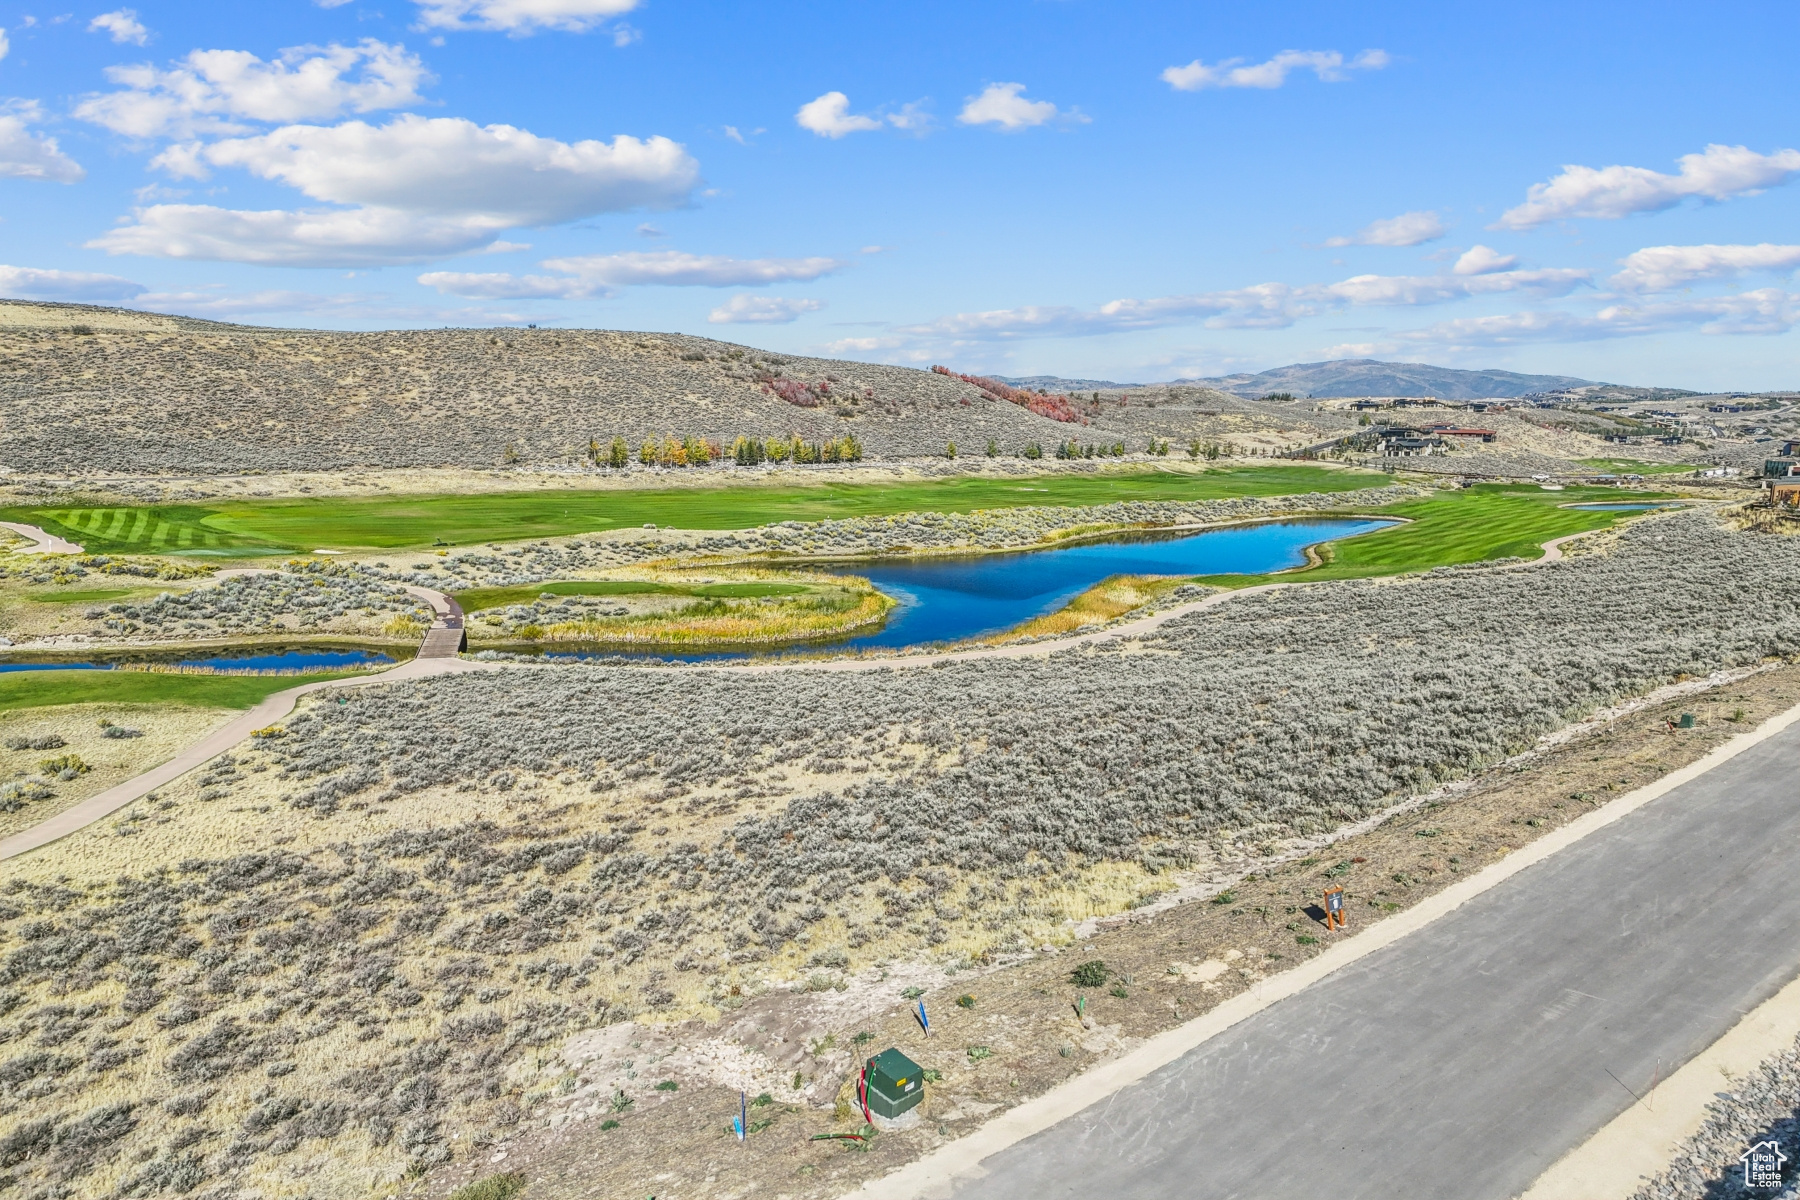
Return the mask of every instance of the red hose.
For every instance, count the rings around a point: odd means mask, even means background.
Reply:
[[[872,1125],[872,1118],[867,1103],[867,1080],[868,1066],[866,1062],[859,1077],[858,1092],[858,1100],[867,1124]]]

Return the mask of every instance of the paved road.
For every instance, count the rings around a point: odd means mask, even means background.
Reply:
[[[1432,1200],[1505,1200],[1635,1101],[1632,1096],[1698,1053],[1800,971],[1800,725],[1796,725],[1496,887],[1435,924],[1271,1007],[1102,1103],[990,1157],[986,1177],[960,1185],[957,1200],[1040,1200],[1075,1197]]]

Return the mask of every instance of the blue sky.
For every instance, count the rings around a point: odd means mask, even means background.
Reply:
[[[664,0],[272,0],[236,6],[139,0],[128,8],[0,5],[0,295],[109,303],[261,324],[354,328],[518,323],[694,332],[783,350],[1004,373],[1154,380],[1356,356],[1556,372],[1624,382],[1749,389],[1799,386],[1800,152],[1790,62],[1798,10],[1772,4],[1236,5],[1030,0],[971,3],[706,5]]]

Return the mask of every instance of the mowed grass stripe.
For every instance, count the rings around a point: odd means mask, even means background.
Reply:
[[[1343,491],[1382,486],[1382,474],[1301,465],[1276,465],[1195,470],[1140,470],[999,478],[981,476],[897,483],[739,484],[665,489],[547,490],[542,492],[229,501],[216,507],[182,506],[159,510],[159,515],[182,524],[193,523],[221,533],[221,545],[306,550],[317,547],[388,549],[443,544],[456,546],[572,535],[653,524],[695,530],[743,529],[786,520],[804,521],[1037,506],[1081,506],[1133,501],[1189,501]]]
[[[109,540],[120,540],[132,515],[131,510],[127,509],[107,510],[114,515],[103,536]]]
[[[133,524],[127,540],[132,543],[137,543],[143,541],[150,519],[150,513],[148,509],[138,511],[136,520]]]

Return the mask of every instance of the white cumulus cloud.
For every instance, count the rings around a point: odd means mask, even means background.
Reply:
[[[883,114],[855,114],[850,112],[850,100],[842,91],[830,91],[801,106],[795,118],[798,125],[822,137],[838,139],[852,133],[874,131],[888,126],[908,134],[923,135],[932,128],[932,120],[922,101],[915,101]],[[744,145],[748,143],[735,128],[726,125],[727,134]]]
[[[14,103],[9,110],[0,111],[0,177],[22,178],[70,184],[78,182],[85,177],[85,171],[79,164],[62,153],[55,138],[32,133],[29,126],[41,116],[36,103]]]
[[[231,210],[209,205],[162,204],[136,209],[130,223],[89,241],[87,247],[111,253],[286,266],[368,267],[422,261],[475,251],[488,246],[509,223],[475,217],[432,217],[384,208],[365,207],[349,210]]]
[[[968,98],[957,118],[958,122],[967,125],[992,125],[1004,131],[1016,131],[1043,125],[1059,118],[1084,122],[1089,119],[1076,112],[1060,110],[1053,102],[1028,100],[1023,95],[1026,84],[1009,82],[991,84],[978,95]]]
[[[476,29],[522,35],[541,30],[587,32],[638,8],[638,0],[419,0],[421,26],[459,30]]]
[[[1198,59],[1184,66],[1170,66],[1159,77],[1177,90],[1196,91],[1211,88],[1245,88],[1272,89],[1281,87],[1294,70],[1311,70],[1321,81],[1338,82],[1348,80],[1350,71],[1382,69],[1391,63],[1391,57],[1383,50],[1366,50],[1347,61],[1341,52],[1285,50],[1262,63],[1247,65],[1244,58],[1233,58],[1209,65]]]
[[[190,137],[199,132],[243,132],[241,121],[286,122],[399,107],[419,101],[419,89],[433,78],[418,57],[401,47],[366,38],[357,44],[289,48],[269,62],[243,50],[195,50],[165,70],[144,64],[108,68],[107,77],[125,90],[88,96],[75,106],[75,116],[132,137]]]
[[[406,113],[381,126],[351,120],[334,126],[290,125],[262,135],[221,140],[201,148],[196,157],[214,167],[240,167],[259,177],[287,183],[313,199],[333,203],[389,207],[415,213],[485,217],[504,224],[530,226],[553,224],[602,212],[671,207],[682,202],[698,181],[698,166],[681,145],[665,137],[638,138],[621,134],[609,142],[594,140],[567,143],[506,125],[479,126],[462,118],[428,118]]]
[[[1516,255],[1504,255],[1484,245],[1475,245],[1462,254],[1453,265],[1453,273],[1457,275],[1484,275],[1508,271],[1518,263]]]
[[[1705,245],[1645,247],[1621,260],[1621,270],[1611,278],[1611,283],[1620,290],[1649,292],[1673,290],[1699,280],[1731,278],[1753,271],[1791,271],[1800,267],[1800,246],[1764,243],[1753,245]]]
[[[801,106],[795,115],[798,124],[820,136],[835,139],[843,137],[851,133],[882,129],[882,121],[872,116],[852,114],[848,111],[850,102],[846,94],[840,91],[830,91]]]
[[[1590,341],[1692,330],[1711,335],[1771,335],[1785,333],[1800,325],[1800,295],[1775,287],[1725,296],[1647,304],[1611,304],[1592,314],[1537,310],[1449,320],[1392,335],[1407,346],[1431,346],[1447,349],[1481,349],[1547,342]]]
[[[1502,214],[1494,227],[1524,230],[1555,220],[1582,217],[1616,220],[1634,214],[1666,210],[1691,197],[1719,201],[1785,184],[1800,173],[1800,150],[1784,149],[1765,155],[1741,146],[1709,145],[1700,153],[1681,156],[1677,174],[1660,173],[1646,168],[1620,165],[1597,168],[1567,164],[1559,175],[1529,188],[1526,202]]]
[[[121,277],[104,274],[0,265],[0,295],[16,299],[96,303],[130,300],[144,292],[143,286]]]
[[[708,317],[709,323],[720,324],[744,323],[749,324],[784,324],[793,322],[803,314],[821,310],[824,306],[822,301],[800,298],[763,297],[741,294],[731,298],[727,303],[712,310]]]
[[[570,273],[606,286],[646,285],[726,287],[731,286],[754,286],[778,282],[810,281],[844,268],[844,261],[827,257],[744,259],[712,255],[696,255],[673,250],[568,257],[545,260],[544,267]]]
[[[1350,307],[1428,306],[1491,294],[1522,292],[1546,296],[1562,296],[1590,282],[1589,271],[1575,269],[1546,268],[1471,275],[1405,276],[1359,275],[1335,283],[1295,285],[1275,282],[1213,292],[1142,299],[1119,299],[1089,310],[1060,306],[1038,306],[957,314],[898,330],[911,337],[965,341],[990,341],[1032,336],[1084,336],[1139,330],[1197,321],[1211,328],[1285,328],[1306,317]]]
[[[146,45],[150,31],[139,21],[137,12],[127,7],[93,17],[87,28],[89,32],[107,32],[114,43],[125,44]]]
[[[1395,247],[1410,247],[1440,238],[1448,229],[1435,211],[1412,211],[1393,217],[1374,221],[1354,235],[1330,237],[1324,244],[1331,247],[1359,245]]]
[[[111,252],[295,265],[356,266],[412,262],[485,248],[505,229],[556,224],[605,212],[679,205],[698,181],[698,165],[680,145],[666,138],[619,135],[611,141],[560,142],[506,125],[479,126],[460,118],[425,118],[408,114],[380,126],[352,120],[335,126],[291,125],[261,135],[172,147],[155,161],[176,174],[200,175],[215,167],[240,167],[261,178],[287,183],[315,201],[354,208],[240,211],[201,205],[158,205],[138,210],[135,222],[88,243]]]
[[[4,30],[0,28],[0,59],[4,59],[10,51],[10,42]]]
[[[673,250],[555,258],[540,264],[557,275],[514,275],[507,273],[432,272],[421,275],[418,282],[444,293],[479,299],[582,299],[606,295],[619,287],[651,285],[720,287],[765,285],[780,282],[810,281],[844,268],[844,261],[826,257],[746,259],[712,255],[698,255]]]

